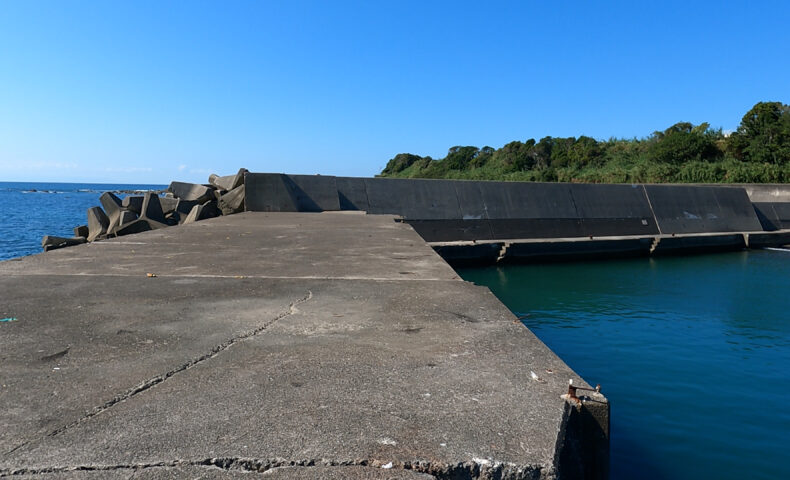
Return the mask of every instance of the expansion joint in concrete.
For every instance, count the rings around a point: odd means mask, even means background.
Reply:
[[[214,358],[237,343],[241,342],[260,334],[277,322],[284,318],[297,313],[297,306],[313,298],[313,291],[308,291],[306,295],[291,302],[287,309],[258,327],[243,334],[232,338],[214,347],[208,352],[163,374],[158,375],[148,379],[126,391],[116,396],[102,405],[95,408],[81,417],[48,433],[45,437],[54,437],[100,414],[116,405],[160,384],[174,376]],[[15,447],[6,453],[10,454],[31,443],[30,440]]]

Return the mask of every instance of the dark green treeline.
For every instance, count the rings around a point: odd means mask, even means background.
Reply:
[[[437,160],[408,153],[398,154],[388,162],[380,176],[408,178],[439,178],[524,181],[615,183],[790,183],[790,106],[777,102],[759,102],[744,116],[737,130],[728,136],[704,123],[698,125],[682,122],[642,139],[611,139],[603,141],[584,136],[563,138],[545,137],[539,140],[513,141],[498,149],[490,147],[457,146],[450,148],[446,157]]]

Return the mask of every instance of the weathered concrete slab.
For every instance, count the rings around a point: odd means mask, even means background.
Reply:
[[[459,280],[457,274],[432,251],[408,225],[395,222],[388,216],[368,216],[357,213],[333,213],[285,215],[248,212],[175,227],[171,227],[53,252],[45,256],[34,256],[3,264],[3,271],[37,275],[144,275],[150,272],[163,275],[287,277],[296,278],[372,278],[385,280],[412,279]]]
[[[582,386],[584,382],[520,323],[488,290],[462,281],[408,226],[385,217],[356,214],[281,214],[245,213],[106,241],[0,263],[0,314],[17,317],[19,321],[0,325],[0,402],[0,474],[50,472],[87,476],[138,467],[146,475],[190,477],[212,466],[221,471],[233,465],[291,478],[411,478],[415,472],[442,477],[555,478],[559,447],[571,408],[562,398],[569,377]],[[316,469],[278,470],[292,464]],[[541,381],[532,380],[530,371],[539,372]]]

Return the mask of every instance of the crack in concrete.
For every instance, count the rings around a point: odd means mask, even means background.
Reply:
[[[290,303],[288,309],[262,325],[246,333],[228,340],[214,347],[207,353],[175,368],[167,372],[148,379],[134,387],[116,396],[102,405],[97,407],[83,416],[46,434],[45,437],[54,437],[78,425],[124,401],[157,385],[178,374],[196,366],[217,356],[235,344],[260,334],[276,322],[297,312],[296,306],[308,301],[313,298],[313,292],[308,290],[306,295]],[[8,455],[36,441],[35,439],[23,443],[8,451]]]
[[[73,472],[95,472],[119,470],[140,470],[154,468],[174,468],[186,466],[234,471],[262,473],[279,468],[308,467],[364,467],[381,468],[385,465],[384,461],[363,459],[349,460],[311,459],[291,460],[281,458],[265,459],[238,457],[221,457],[196,460],[178,460],[149,463],[102,465],[59,466],[35,468],[23,468],[11,470],[0,470],[0,477]],[[555,478],[555,470],[531,465],[523,466],[507,463],[473,460],[473,461],[453,463],[434,463],[425,461],[403,462],[387,462],[388,468],[412,471],[433,476],[438,480],[534,480]]]

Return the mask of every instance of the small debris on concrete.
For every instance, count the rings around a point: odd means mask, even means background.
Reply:
[[[1,322],[5,323],[14,322],[18,320],[16,317],[6,317],[8,318],[4,318],[0,319],[0,323]]]

